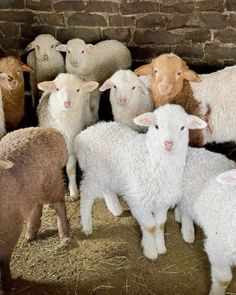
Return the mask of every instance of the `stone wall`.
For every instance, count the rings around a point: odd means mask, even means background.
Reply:
[[[77,37],[83,38],[88,42],[95,42],[105,39],[117,39],[126,43],[131,50],[135,61],[141,63],[161,53],[173,51],[184,58],[192,65],[209,65],[218,66],[236,64],[236,0],[152,0],[146,1],[91,0],[87,1],[77,0],[0,0],[0,48],[1,54],[22,54],[25,47],[39,33],[50,33],[62,42]]]

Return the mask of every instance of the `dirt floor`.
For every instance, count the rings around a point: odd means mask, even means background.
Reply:
[[[97,201],[94,206],[93,224],[94,232],[90,237],[85,237],[79,230],[79,202],[67,202],[68,213],[71,227],[71,241],[65,249],[58,249],[59,239],[56,229],[56,219],[53,210],[45,208],[42,226],[37,239],[30,243],[24,243],[23,236],[19,242],[12,258],[11,267],[13,276],[16,280],[14,282],[15,290],[13,294],[25,294],[36,295],[43,294],[84,295],[88,294],[105,295],[111,294],[148,295],[180,295],[184,294],[193,295],[208,294],[210,283],[209,263],[203,248],[203,234],[198,228],[196,241],[193,245],[189,245],[182,240],[180,232],[180,227],[174,220],[173,212],[169,213],[165,236],[168,250],[167,254],[158,256],[156,262],[151,262],[143,256],[140,244],[140,229],[127,209],[123,217],[115,217],[107,210],[103,201]],[[227,294],[236,294],[236,280],[234,280],[228,289]]]

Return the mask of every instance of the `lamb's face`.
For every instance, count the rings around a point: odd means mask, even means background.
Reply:
[[[201,129],[206,127],[207,125],[204,121],[197,117],[192,115],[188,115],[182,107],[178,105],[173,105],[167,104],[157,109],[152,113],[146,113],[134,119],[135,123],[141,126],[148,126],[149,128],[147,136],[153,147],[157,150],[162,153],[173,153],[177,150],[181,150],[183,147],[187,147],[188,143],[188,129]]]

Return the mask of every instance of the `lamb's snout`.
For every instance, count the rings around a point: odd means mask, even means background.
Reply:
[[[71,64],[73,67],[77,67],[78,65],[78,61],[73,59],[71,62]]]
[[[66,108],[70,108],[72,104],[72,101],[70,100],[68,100],[64,102],[65,109]]]
[[[172,85],[171,84],[166,82],[163,82],[159,84],[159,89],[161,93],[166,94],[170,93],[171,89],[172,89]]]
[[[10,87],[13,91],[14,90],[16,89],[18,85],[18,81],[12,77],[13,76],[8,75],[8,78],[7,78],[10,85]]]
[[[174,146],[174,142],[171,140],[167,140],[165,141],[164,142],[164,149],[167,151],[171,151],[172,150]]]
[[[120,97],[119,102],[121,106],[125,106],[127,104],[127,100],[126,97]]]
[[[48,60],[48,55],[46,54],[44,54],[43,57],[44,60]]]

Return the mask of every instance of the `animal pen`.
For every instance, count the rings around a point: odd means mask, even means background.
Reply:
[[[209,294],[211,283],[211,267],[207,254],[204,250],[204,232],[196,225],[196,237],[194,243],[186,243],[182,237],[180,224],[175,221],[174,211],[170,208],[165,229],[165,237],[167,252],[154,260],[146,259],[140,246],[141,234],[140,227],[132,215],[126,202],[120,197],[123,213],[119,216],[114,216],[108,209],[103,199],[97,199],[93,206],[93,233],[87,236],[80,229],[80,197],[74,200],[66,195],[66,205],[70,228],[69,239],[62,245],[58,235],[55,214],[50,205],[44,207],[41,227],[35,239],[29,242],[25,241],[25,226],[12,255],[10,266],[12,277],[12,285],[9,294],[30,295],[88,295],[200,295]],[[49,34],[55,37],[59,44],[66,44],[70,39],[79,38],[92,45],[104,40],[116,40],[127,46],[130,51],[132,59],[131,69],[134,70],[162,54],[173,53],[183,59],[191,70],[199,74],[207,74],[236,65],[236,0],[84,0],[0,0],[0,57],[11,56],[19,57],[23,63],[27,63],[27,47],[39,34]],[[38,125],[37,106],[39,98],[33,103],[31,89],[30,72],[24,72],[25,89],[25,110],[23,119],[17,129]],[[221,153],[236,162],[236,147],[233,141],[206,144],[208,150]],[[99,107],[99,121],[109,121],[113,119],[109,97],[109,90],[102,92]],[[225,293],[229,295],[236,294],[236,274],[233,270],[233,278]],[[77,184],[79,189],[82,176],[82,172],[77,164]],[[95,58],[96,62],[107,56],[105,51]],[[67,187],[67,177],[70,173],[68,168],[64,173],[65,186]],[[68,53],[67,49],[62,51],[63,61]],[[32,71],[35,71],[34,65],[30,64]],[[236,95],[236,74],[234,92]],[[235,106],[231,109],[235,111]]]

